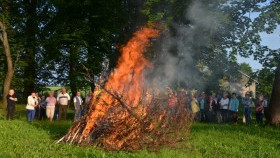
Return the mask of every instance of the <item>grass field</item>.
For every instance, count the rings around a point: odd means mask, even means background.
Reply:
[[[51,123],[47,121],[36,121],[31,124],[27,123],[25,119],[25,113],[24,106],[17,106],[17,112],[16,119],[12,121],[5,120],[5,111],[0,108],[0,157],[6,158],[11,157],[24,157],[28,158],[37,157],[79,157],[83,158],[90,157],[143,157],[147,158],[152,157],[170,157],[174,158],[185,157],[250,157],[279,157],[280,153],[280,128],[267,126],[265,127],[261,127],[253,125],[249,126],[241,125],[231,125],[225,124],[221,125],[217,124],[195,123],[191,133],[186,142],[178,144],[178,148],[174,149],[165,148],[157,152],[141,151],[133,152],[117,151],[119,152],[105,151],[91,147],[79,147],[74,145],[62,144],[56,144],[55,142],[66,133],[71,124],[71,121],[59,121]],[[72,113],[70,110],[69,116],[71,117]]]

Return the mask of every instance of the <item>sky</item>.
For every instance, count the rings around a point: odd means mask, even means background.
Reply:
[[[271,49],[279,49],[280,47],[280,25],[277,25],[279,26],[275,29],[274,33],[270,34],[264,33],[260,33],[262,40],[261,44],[268,46]],[[237,59],[238,63],[250,63],[248,64],[252,67],[253,71],[256,71],[262,69],[262,66],[258,61],[254,60],[252,56],[248,58],[244,58],[240,56],[238,56]]]

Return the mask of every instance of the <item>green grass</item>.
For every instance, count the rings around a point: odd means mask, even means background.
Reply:
[[[152,157],[183,157],[240,157],[279,157],[280,153],[280,129],[276,127],[269,127],[271,126],[262,127],[251,125],[252,126],[238,125],[224,125],[200,123],[194,124],[192,131],[186,142],[178,144],[178,148],[174,149],[167,148],[156,152],[142,151],[132,152],[118,151],[120,152],[105,151],[91,147],[80,147],[75,145],[61,144],[56,144],[57,140],[66,133],[68,129],[71,125],[71,121],[58,121],[54,122],[42,121],[36,121],[31,124],[27,123],[25,119],[25,113],[24,106],[17,106],[17,112],[16,119],[12,121],[6,121],[4,116],[6,112],[2,109],[0,109],[0,157],[6,158],[11,157],[24,157],[28,158],[35,157],[83,157],[81,158],[90,157],[143,157],[147,158]],[[73,112],[70,111],[69,116],[71,117]]]

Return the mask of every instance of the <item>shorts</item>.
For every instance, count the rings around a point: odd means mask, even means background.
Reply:
[[[47,118],[53,118],[54,117],[55,107],[56,106],[47,106],[46,108],[46,112]]]

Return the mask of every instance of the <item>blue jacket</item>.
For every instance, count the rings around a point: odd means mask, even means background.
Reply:
[[[205,99],[201,99],[199,103],[200,105],[200,109],[203,110],[205,109],[205,105],[206,103]]]
[[[229,108],[229,110],[232,111],[238,112],[239,102],[239,101],[236,97],[235,99],[231,99],[229,105],[230,103]]]

